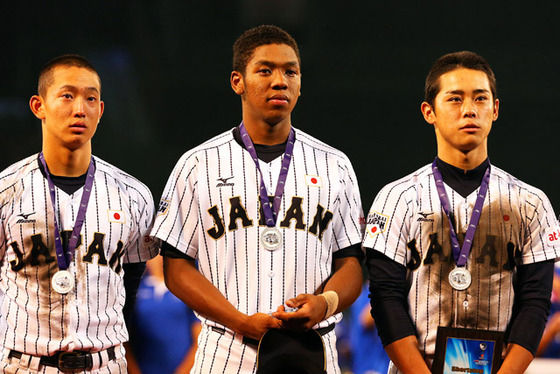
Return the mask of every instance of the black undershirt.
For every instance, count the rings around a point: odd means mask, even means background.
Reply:
[[[254,144],[257,155],[259,159],[267,163],[281,156],[285,151],[287,140],[280,144],[272,145],[268,145]],[[239,128],[235,127],[232,131],[234,138],[238,144],[245,148],[244,144],[242,140]]]
[[[442,175],[444,183],[465,198],[478,188],[481,185],[482,179],[489,164],[488,157],[485,161],[475,168],[471,170],[463,170],[447,163],[436,157],[436,164]]]
[[[85,185],[86,178],[87,172],[82,175],[77,177],[58,176],[51,174],[51,178],[54,185],[62,190],[66,193],[70,195],[78,190]],[[46,173],[41,162],[39,160],[39,168],[44,177],[46,178]]]
[[[409,315],[408,297],[409,287],[406,277],[407,271],[406,267],[396,262],[377,251],[367,248],[367,264],[370,282],[371,313],[375,320],[382,342],[385,346],[395,341],[410,335],[416,335],[416,329]],[[515,297],[511,321],[506,331],[507,342],[521,345],[534,355],[539,344],[549,311],[551,288],[554,269],[554,260],[524,265],[518,265],[514,279]],[[480,186],[485,171],[489,164],[488,158],[476,168],[466,171],[448,164],[437,158],[436,163],[442,175],[444,183],[465,198]]]

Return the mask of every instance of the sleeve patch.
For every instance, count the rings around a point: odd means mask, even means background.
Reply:
[[[367,230],[369,235],[373,237],[385,231],[387,226],[387,223],[390,217],[386,215],[382,214],[378,212],[373,211],[368,214],[367,221]]]
[[[157,212],[158,212],[158,215],[163,215],[167,214],[170,202],[169,200],[162,199],[159,204]]]

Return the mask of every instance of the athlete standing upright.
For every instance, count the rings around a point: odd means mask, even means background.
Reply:
[[[554,260],[560,256],[558,224],[548,199],[543,192],[522,182],[490,163],[488,158],[487,139],[493,123],[498,117],[499,102],[496,95],[496,81],[490,66],[482,57],[471,52],[458,52],[442,56],[433,65],[426,79],[425,99],[421,107],[425,120],[434,127],[437,141],[437,157],[434,162],[399,180],[384,187],[376,197],[370,211],[363,244],[367,249],[373,312],[384,345],[393,363],[390,373],[428,373],[434,354],[438,326],[483,330],[506,331],[507,352],[500,373],[522,373],[533,358],[542,333],[548,312]]]
[[[341,312],[358,296],[361,287],[360,246],[363,216],[357,182],[351,164],[344,154],[292,126],[291,113],[300,95],[301,67],[297,44],[289,34],[276,26],[260,26],[244,32],[235,43],[231,87],[242,101],[242,123],[182,155],[171,175],[164,192],[152,234],[164,241],[165,275],[168,288],[193,309],[203,322],[193,373],[255,373],[257,340],[270,328],[316,329],[322,336],[325,344],[328,373],[339,373],[333,326],[342,318]],[[285,311],[283,304],[298,310],[294,312]]]
[[[124,267],[133,263],[141,264],[157,253],[157,248],[147,235],[153,221],[154,207],[150,191],[140,182],[123,171],[92,155],[91,141],[103,112],[104,104],[101,100],[101,82],[98,74],[88,61],[77,55],[65,55],[54,59],[45,65],[39,76],[38,94],[31,97],[30,106],[35,116],[41,120],[43,137],[42,152],[23,159],[0,173],[0,293],[4,294],[1,305],[0,317],[1,373],[46,373],[69,372],[126,373],[123,343],[129,339],[123,316],[125,300]],[[143,269],[141,265],[128,268],[140,274]]]

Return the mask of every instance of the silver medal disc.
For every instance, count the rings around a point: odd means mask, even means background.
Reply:
[[[60,294],[66,294],[72,290],[74,286],[74,279],[72,275],[69,271],[65,270],[60,270],[55,273],[51,280],[52,286],[55,291]]]
[[[449,274],[449,282],[452,287],[457,290],[461,291],[466,289],[470,286],[471,282],[471,275],[469,271],[464,267],[455,267]]]
[[[281,233],[279,229],[275,227],[265,227],[261,233],[260,237],[260,241],[262,245],[266,250],[273,251],[279,249],[282,245],[282,237]]]

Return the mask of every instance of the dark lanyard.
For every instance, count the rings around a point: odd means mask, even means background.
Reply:
[[[281,201],[284,191],[285,183],[292,157],[295,139],[295,131],[291,128],[281,166],[275,193],[273,203],[270,203],[266,187],[261,170],[260,169],[258,157],[252,141],[245,127],[243,121],[239,127],[241,138],[246,148],[253,160],[260,175],[260,183],[259,196],[265,219],[266,224],[269,228],[275,226],[280,206]]]
[[[77,245],[81,230],[85,217],[93,183],[95,171],[95,166],[92,156],[87,171],[87,175],[82,196],[74,225],[67,249],[68,250],[64,251],[61,238],[58,221],[58,215],[56,211],[56,202],[55,186],[52,180],[51,175],[46,164],[43,153],[41,151],[39,158],[43,166],[48,182],[50,195],[54,213],[54,221],[55,231],[54,229],[55,245],[58,265],[60,270],[65,270],[69,267],[72,257]]]
[[[482,180],[476,201],[473,210],[465,237],[462,247],[460,248],[456,232],[451,217],[451,209],[448,197],[443,184],[443,179],[441,173],[438,168],[435,159],[432,165],[432,169],[434,176],[436,186],[442,207],[449,221],[450,235],[454,258],[458,267],[463,267],[466,263],[472,247],[474,237],[481,215],[484,202],[488,189],[490,177],[490,166],[487,168]]]

